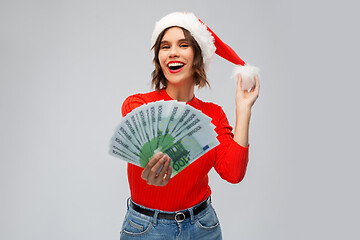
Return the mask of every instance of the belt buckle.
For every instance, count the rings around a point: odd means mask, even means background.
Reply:
[[[185,219],[185,214],[182,212],[178,212],[174,215],[176,216],[174,217],[177,222],[180,223],[184,221]]]

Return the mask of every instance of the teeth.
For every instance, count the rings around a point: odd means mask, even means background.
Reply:
[[[167,65],[169,66],[167,67],[172,67],[181,66],[185,65],[182,63],[171,63]]]

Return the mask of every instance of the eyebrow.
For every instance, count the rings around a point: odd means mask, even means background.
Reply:
[[[185,41],[189,42],[189,40],[185,38],[184,39],[180,39],[176,42],[181,42]],[[168,41],[164,40],[159,43],[161,44],[165,44],[170,42]]]

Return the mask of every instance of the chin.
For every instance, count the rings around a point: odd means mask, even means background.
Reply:
[[[166,74],[165,77],[167,79],[168,83],[175,85],[178,85],[189,81],[193,81],[193,75],[179,75],[175,76],[172,74]]]
[[[167,78],[168,82],[168,84],[177,85],[181,85],[185,83],[186,82],[188,82],[183,78],[177,78],[171,77],[173,78]]]

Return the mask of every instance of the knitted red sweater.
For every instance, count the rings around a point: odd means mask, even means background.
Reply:
[[[245,174],[248,161],[248,147],[245,148],[236,143],[233,139],[232,128],[229,124],[225,114],[220,106],[215,104],[204,102],[194,97],[188,104],[197,109],[201,110],[203,113],[212,118],[212,123],[216,126],[215,130],[218,134],[219,145],[205,154],[171,179],[166,186],[162,187],[149,185],[141,178],[142,168],[128,163],[128,178],[132,200],[136,203],[149,208],[165,211],[177,211],[192,207],[204,200],[211,194],[211,190],[208,184],[208,173],[213,166],[218,174],[225,180],[231,183],[239,183],[243,178]],[[156,91],[144,94],[138,94],[130,96],[125,100],[122,106],[122,115],[124,116],[136,108],[146,103],[162,100],[174,100],[163,90],[159,91],[161,92]]]

